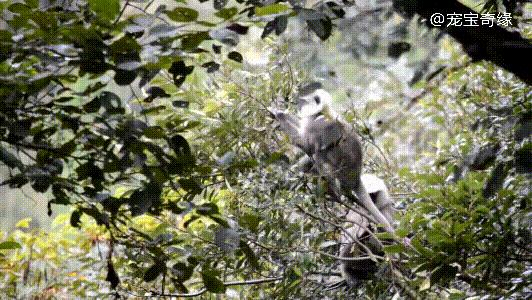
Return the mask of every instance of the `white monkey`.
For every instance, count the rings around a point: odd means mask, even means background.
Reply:
[[[314,83],[301,88],[298,103],[298,117],[273,109],[269,110],[279,122],[282,130],[288,134],[293,144],[303,150],[312,161],[313,170],[326,179],[334,197],[339,199],[343,196],[353,200],[366,209],[376,222],[382,225],[389,233],[394,231],[390,221],[378,208],[369,195],[361,181],[362,159],[363,155],[360,141],[352,127],[342,122],[336,113],[331,109],[332,99],[331,95],[321,88],[320,83]]]

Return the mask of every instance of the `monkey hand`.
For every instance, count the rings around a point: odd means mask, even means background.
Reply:
[[[271,117],[277,119],[278,119],[279,114],[280,115],[284,113],[280,110],[276,108],[272,107],[268,107],[267,110],[270,114]]]

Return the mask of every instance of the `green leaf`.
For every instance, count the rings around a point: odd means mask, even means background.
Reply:
[[[391,245],[387,246],[384,246],[384,252],[388,254],[397,253],[403,253],[407,251],[406,247],[403,245],[398,243],[396,244]]]
[[[263,16],[267,15],[278,14],[286,11],[290,8],[288,6],[284,4],[276,3],[277,4],[273,4],[262,7],[255,7],[255,15],[258,16]]]
[[[119,12],[120,8],[119,0],[88,0],[89,7],[101,18],[105,20],[111,21],[115,19]]]
[[[206,31],[201,31],[203,32],[198,32],[185,35],[182,39],[182,48],[185,50],[195,50],[203,41],[211,39],[210,38],[209,33]]]
[[[224,293],[225,291],[225,287],[222,281],[217,278],[213,273],[212,271],[201,272],[204,284],[207,291],[214,293]]]
[[[195,10],[190,8],[182,7],[178,7],[174,9],[174,10],[166,12],[167,16],[172,20],[178,22],[191,22],[197,20],[197,19],[199,15],[198,11]]]
[[[31,9],[29,6],[22,3],[14,3],[8,7],[8,9],[10,12],[18,14],[22,14],[31,13]]]
[[[238,13],[238,9],[236,7],[232,7],[230,8],[225,8],[220,10],[214,14],[216,16],[223,19],[227,20],[231,18]]]
[[[242,227],[246,228],[255,233],[257,233],[258,227],[261,219],[259,215],[247,213],[240,217],[239,222],[239,223]]]
[[[167,137],[162,127],[158,126],[150,126],[152,127],[148,127],[143,131],[143,135],[148,138],[153,139],[159,139]]]
[[[13,241],[8,241],[0,243],[0,250],[9,249],[20,249],[21,247],[22,246],[18,243]]]

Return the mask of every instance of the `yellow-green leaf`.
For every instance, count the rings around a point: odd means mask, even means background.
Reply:
[[[109,21],[113,20],[119,14],[120,8],[119,0],[88,0],[89,7],[101,18]]]
[[[278,3],[274,4],[273,4],[262,7],[257,7],[255,8],[255,12],[256,16],[263,16],[267,15],[278,14],[282,12],[286,11],[290,8],[286,5]]]
[[[18,228],[29,228],[30,224],[32,220],[32,218],[25,218],[21,220],[16,224],[17,229]]]

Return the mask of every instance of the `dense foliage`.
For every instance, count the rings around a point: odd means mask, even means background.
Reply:
[[[450,41],[416,23],[393,14],[391,3],[368,12],[347,3],[325,2],[309,7],[297,2],[186,3],[177,1],[156,7],[153,1],[2,1],[3,19],[0,24],[0,161],[10,168],[10,176],[1,183],[14,189],[28,185],[48,198],[49,214],[60,205],[72,210],[57,217],[50,232],[30,227],[29,220],[20,221],[17,230],[0,238],[1,292],[12,297],[181,295],[190,296],[224,293],[227,298],[268,298],[343,297],[347,292],[362,297],[462,298],[487,295],[519,298],[530,291],[530,202],[532,90],[513,75],[487,62],[472,62]],[[319,76],[337,81],[334,95],[339,104],[346,120],[358,128],[367,148],[366,171],[383,175],[402,210],[396,236],[379,235],[399,242],[386,247],[378,277],[357,290],[326,289],[339,278],[338,239],[343,222],[340,205],[325,201],[323,182],[292,167],[300,156],[275,126],[265,107],[274,106],[291,110],[299,84]],[[410,78],[398,78],[390,68],[407,55],[412,43],[418,50]],[[377,103],[369,101],[354,107],[353,102],[373,87],[359,81],[377,82],[375,76],[386,83]],[[350,75],[371,58],[384,64],[377,74],[361,71],[355,81]],[[323,51],[331,51],[352,61],[334,61],[330,70]],[[379,36],[381,27],[397,32],[375,44],[368,36]],[[375,27],[358,25],[354,20],[367,13]],[[337,41],[340,49],[326,50],[316,44],[328,39],[328,48]],[[515,29],[530,38],[530,29],[519,23]],[[418,33],[432,42],[415,46]],[[248,40],[258,26],[262,40]],[[361,27],[367,28],[365,34],[351,36]],[[411,151],[403,151],[404,141],[410,142]],[[286,33],[284,40],[267,37]],[[440,50],[448,57],[433,58]],[[500,8],[486,5],[486,11]]]

